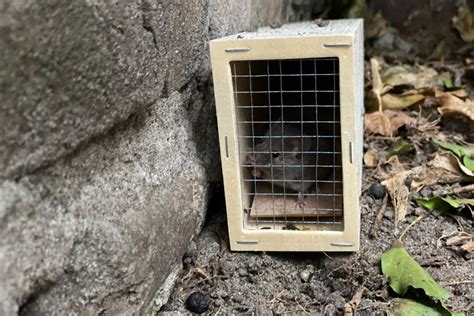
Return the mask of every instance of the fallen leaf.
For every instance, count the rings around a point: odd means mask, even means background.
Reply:
[[[414,148],[413,144],[409,142],[402,138],[398,138],[393,145],[389,148],[388,153],[388,158],[395,155],[402,155],[407,153],[414,149]]]
[[[465,91],[466,90],[462,88],[460,89],[455,90],[448,92],[451,94],[459,98],[464,99],[468,97],[470,95]]]
[[[458,13],[452,20],[454,26],[458,31],[461,37],[464,41],[469,42],[474,41],[474,13],[467,1],[463,1],[458,9]]]
[[[452,153],[437,153],[433,159],[427,164],[412,169],[412,177],[411,188],[416,192],[420,191],[424,186],[428,186],[436,184],[441,184],[456,183],[462,181],[474,181],[474,177],[471,177],[461,170],[457,159]]]
[[[449,72],[445,72],[436,77],[443,83],[443,84],[446,89],[453,89],[454,87],[453,81],[452,80],[451,75]]]
[[[412,172],[411,170],[403,171],[402,172],[396,173],[390,178],[380,183],[385,186],[391,198],[392,203],[394,207],[395,213],[395,226],[398,226],[404,219],[408,208],[408,204],[409,190],[405,184],[405,181]]]
[[[376,152],[370,149],[364,154],[363,160],[365,165],[369,167],[373,167],[377,166],[379,161],[378,156]]]
[[[440,304],[437,304],[433,306],[428,306],[414,300],[403,298],[396,298],[391,301],[390,314],[388,315],[397,316],[433,316],[454,315],[452,316],[465,315],[462,313],[450,312]]]
[[[384,110],[399,110],[404,109],[419,103],[425,99],[425,96],[421,94],[411,94],[413,93],[405,94],[392,94],[388,93],[381,96],[382,102],[382,106]]]
[[[474,235],[466,232],[458,232],[457,234],[451,237],[447,240],[446,241],[446,245],[449,246],[460,246],[463,251],[468,252],[472,252],[474,249]]]
[[[441,58],[441,57],[445,55],[445,50],[446,44],[444,39],[441,39],[436,45],[432,52],[430,54],[427,58],[429,60],[437,60]]]
[[[419,198],[415,199],[418,204],[424,207],[429,210],[436,210],[442,212],[447,212],[454,209],[457,209],[466,205],[474,206],[474,199],[453,198],[449,197],[433,197],[427,199],[423,198]]]
[[[409,287],[417,289],[423,290],[426,295],[433,300],[443,302],[449,298],[450,294],[435,281],[428,272],[423,269],[407,252],[400,241],[396,240],[390,250],[382,254],[381,259],[382,273],[388,278],[390,287],[399,295],[405,295]]]
[[[365,127],[370,133],[374,134],[378,134],[384,136],[391,137],[397,134],[399,128],[405,125],[413,127],[416,123],[416,119],[409,116],[406,112],[398,111],[384,110],[386,111],[378,111],[370,113],[366,113],[364,119]]]
[[[472,147],[466,147],[455,144],[443,142],[439,140],[433,140],[436,144],[442,148],[450,151],[456,155],[462,162],[462,165],[468,169],[469,171],[474,172],[474,148]]]
[[[439,86],[443,83],[438,78],[438,72],[434,69],[429,67],[423,66],[414,67],[405,65],[403,66],[397,66],[388,68],[381,73],[381,79],[384,84],[392,87],[401,86],[405,85],[414,87],[416,89],[427,88],[431,88],[435,86]]]
[[[381,100],[381,95],[388,91],[391,88],[389,87],[384,88],[384,85],[380,76],[380,72],[381,66],[379,61],[375,58],[371,58],[370,61],[371,68],[372,84],[372,92],[375,96],[378,101],[378,109],[381,110],[382,103]]]
[[[387,20],[382,15],[381,11],[378,11],[375,15],[371,15],[374,14],[370,11],[368,12],[369,16],[364,20],[364,23],[367,23],[365,28],[364,33],[366,39],[377,38],[381,37],[383,35],[387,32],[388,24]]]
[[[438,112],[443,116],[448,115],[463,115],[469,118],[474,123],[474,102],[469,98],[463,99],[458,97],[454,94],[448,92],[436,91],[436,97],[440,105],[438,108]]]
[[[472,252],[474,249],[474,240],[472,240],[467,243],[461,246],[461,249],[466,252]]]
[[[360,303],[362,298],[363,293],[365,289],[364,287],[359,287],[356,291],[351,300],[344,305],[344,316],[351,316],[355,314],[357,307]]]

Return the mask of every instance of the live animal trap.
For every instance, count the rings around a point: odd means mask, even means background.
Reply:
[[[363,102],[363,20],[329,20],[325,25],[312,22],[285,25],[279,28],[262,28],[255,32],[247,32],[211,41],[210,45],[228,220],[231,248],[235,250],[296,251],[354,251],[359,248],[360,204],[361,179]]]

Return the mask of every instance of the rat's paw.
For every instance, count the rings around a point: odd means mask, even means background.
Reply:
[[[251,173],[253,177],[260,178],[262,176],[262,172],[261,169],[253,168]]]
[[[304,195],[300,192],[299,191],[298,196],[296,203],[296,207],[301,209],[304,210],[307,205]]]

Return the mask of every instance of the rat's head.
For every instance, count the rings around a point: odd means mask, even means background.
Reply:
[[[272,167],[273,165],[273,173],[281,173],[283,166],[296,165],[302,165],[302,151],[309,151],[311,146],[308,140],[300,136],[290,135],[282,137],[281,135],[272,135],[272,138],[268,135],[255,145],[255,149],[249,148],[246,160],[247,165],[254,166],[252,173],[253,176],[265,179],[271,178]]]

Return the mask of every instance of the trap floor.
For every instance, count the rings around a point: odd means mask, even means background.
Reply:
[[[304,218],[327,217],[342,217],[343,213],[342,208],[343,203],[342,198],[342,194],[334,195],[334,188],[332,183],[325,183],[324,185],[320,185],[318,193],[309,194],[305,196],[305,204],[303,208],[297,205],[297,196],[293,195],[289,196],[282,196],[283,192],[273,190],[273,195],[271,184],[262,184],[259,188],[259,193],[254,197],[249,214],[251,218]],[[336,191],[342,192],[340,183]]]

